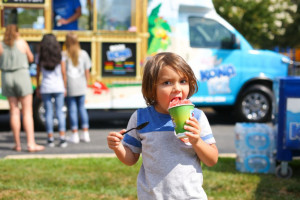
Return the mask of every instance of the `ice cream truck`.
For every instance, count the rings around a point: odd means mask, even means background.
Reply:
[[[134,109],[147,106],[141,94],[141,84],[143,64],[148,58],[160,52],[169,51],[177,53],[183,57],[192,68],[198,80],[199,91],[189,99],[197,106],[211,107],[220,112],[234,111],[238,121],[261,122],[271,120],[273,91],[272,86],[275,77],[288,75],[288,67],[290,60],[286,56],[267,50],[255,50],[241,34],[217,13],[211,0],[81,0],[82,15],[79,19],[79,27],[76,31],[83,49],[87,50],[92,59],[91,79],[86,98],[86,109]],[[66,31],[52,29],[54,21],[51,0],[8,0],[0,2],[1,18],[1,36],[5,30],[5,25],[15,19],[20,28],[21,36],[27,40],[36,54],[38,53],[38,46],[43,34],[51,32],[56,35],[63,47]],[[35,98],[34,109],[36,123],[43,124],[43,105],[40,99]],[[0,109],[8,109],[6,98],[0,95]],[[30,65],[30,73],[35,77],[35,62]],[[31,20],[26,22],[25,17]]]

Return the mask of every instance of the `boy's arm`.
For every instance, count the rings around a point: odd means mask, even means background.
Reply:
[[[215,144],[208,144],[204,142],[200,137],[198,141],[198,142],[192,145],[197,155],[201,161],[202,162],[206,165],[210,167],[215,165],[217,163],[218,159],[218,150]]]
[[[185,126],[184,129],[192,133],[186,133],[192,146],[200,160],[206,165],[210,167],[216,164],[218,160],[218,150],[215,144],[208,144],[201,139],[200,135],[201,129],[199,123],[196,118],[192,117],[186,122],[186,123],[191,126]]]
[[[136,153],[134,153],[127,147],[122,144],[123,135],[122,134],[127,130],[123,130],[119,132],[110,132],[107,138],[107,142],[110,149],[114,150],[115,153],[119,160],[125,164],[130,166],[135,164],[138,161],[140,154]]]

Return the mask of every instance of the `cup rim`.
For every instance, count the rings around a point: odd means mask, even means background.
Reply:
[[[184,104],[180,105],[177,105],[167,109],[169,110],[176,107],[183,106],[191,106],[195,107],[195,105],[193,104]]]

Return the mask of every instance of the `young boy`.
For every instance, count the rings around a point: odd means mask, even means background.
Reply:
[[[207,199],[206,194],[202,187],[203,180],[201,162],[208,166],[212,166],[216,164],[218,159],[218,152],[212,132],[208,121],[204,113],[198,109],[194,109],[194,117],[190,117],[186,122],[185,130],[187,131],[186,135],[191,145],[187,145],[177,138],[174,133],[174,126],[168,111],[169,103],[175,99],[186,99],[193,95],[197,88],[197,83],[193,72],[189,65],[179,56],[173,53],[158,53],[148,61],[145,66],[142,84],[142,92],[148,106],[147,108],[139,109],[131,116],[127,128],[129,129],[148,121],[149,125],[140,130],[134,130],[123,136],[124,130],[109,133],[107,139],[108,145],[115,153],[121,162],[127,165],[132,165],[137,162],[141,152],[143,157],[143,162],[138,176],[137,185],[138,198],[143,200],[147,199],[151,200],[156,199]]]

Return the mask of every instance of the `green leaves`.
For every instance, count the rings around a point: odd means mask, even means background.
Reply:
[[[255,0],[257,1],[249,0],[213,0],[213,2],[217,12],[223,17],[231,24],[256,48],[267,48],[272,49],[276,46],[292,46],[287,41],[293,33],[287,34],[288,27],[296,23],[295,19],[295,15],[297,10],[297,5],[287,0]],[[293,32],[295,36],[298,32]],[[300,44],[299,39],[297,44]],[[286,40],[282,39],[286,37]]]

